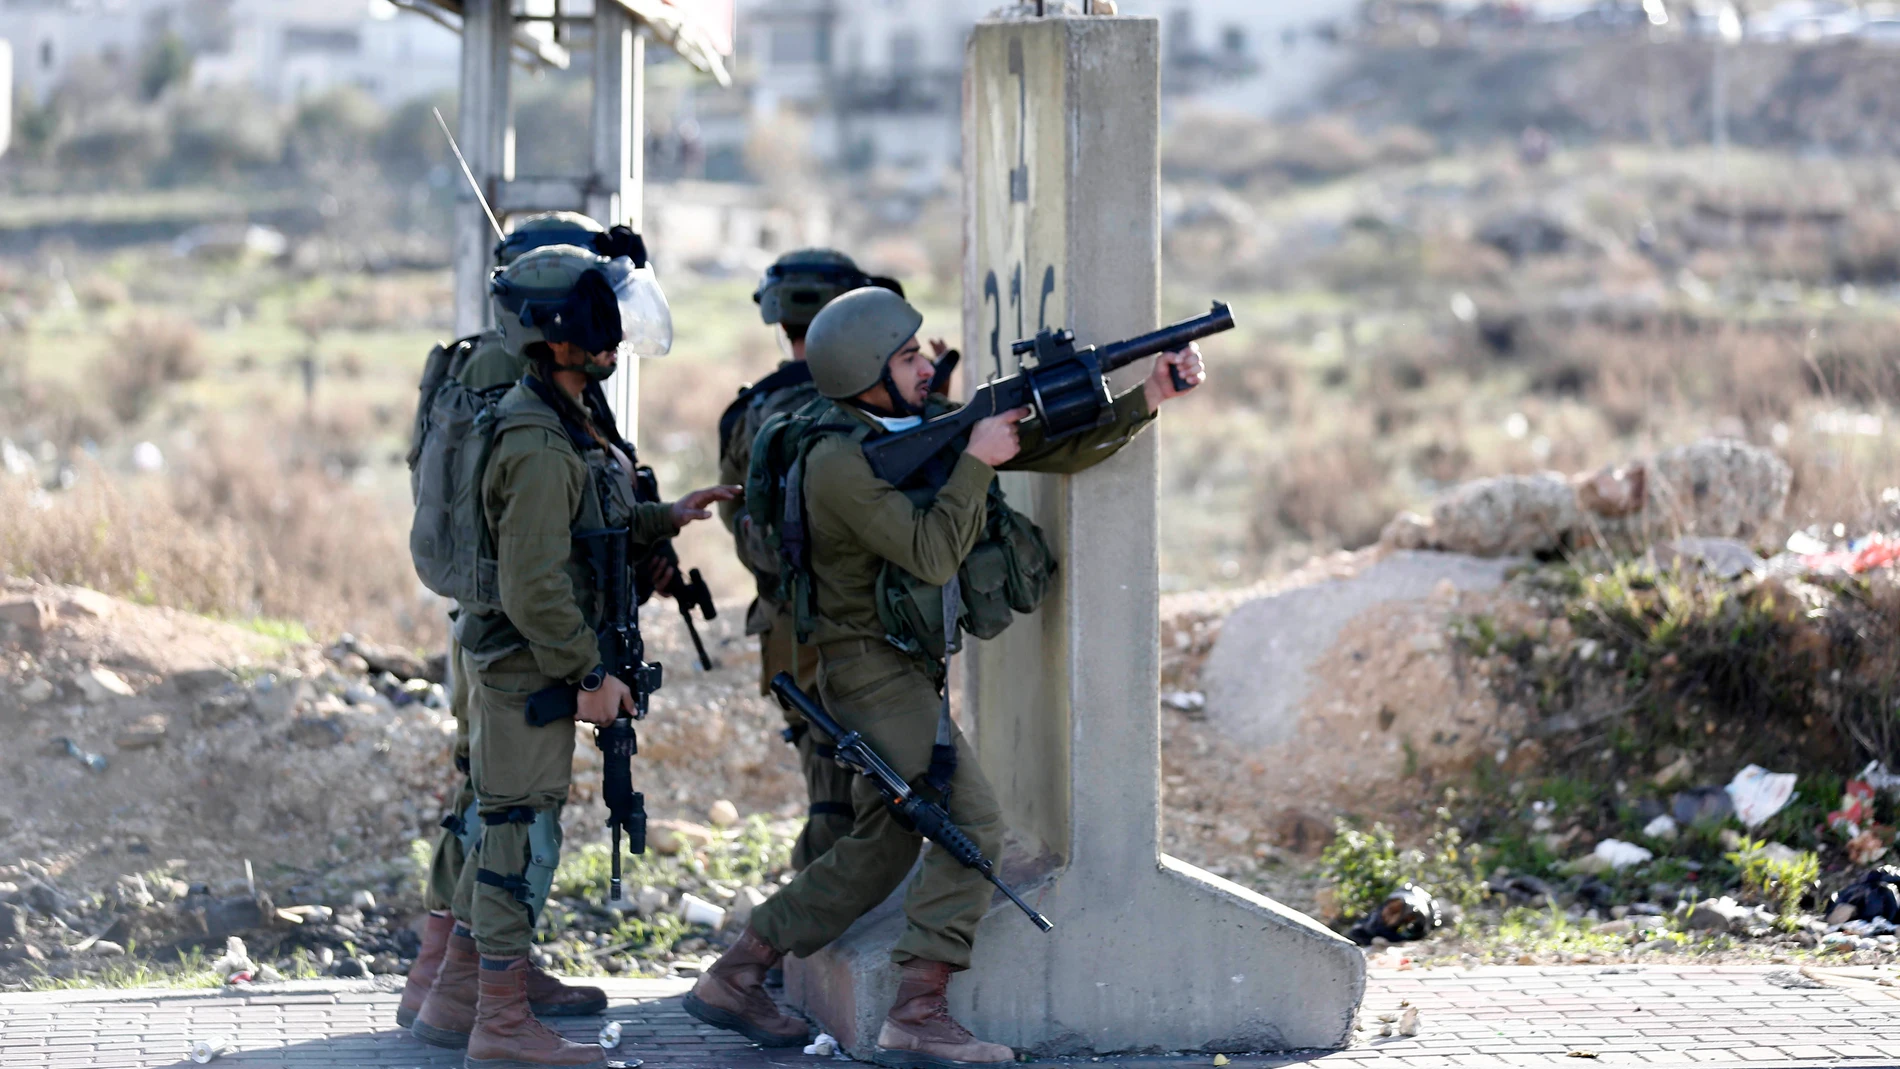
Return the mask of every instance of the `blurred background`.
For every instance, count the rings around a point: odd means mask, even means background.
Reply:
[[[1591,468],[1715,432],[1776,447],[1797,472],[1786,525],[1866,529],[1891,502],[1896,372],[1890,325],[1900,304],[1900,14],[1880,4],[1786,3],[1127,0],[1121,10],[1163,22],[1165,310],[1170,318],[1231,300],[1243,327],[1207,346],[1220,385],[1162,428],[1166,589],[1248,585],[1326,551],[1374,542],[1393,513],[1478,474]],[[441,608],[419,589],[406,558],[408,428],[421,361],[451,330],[449,218],[461,181],[429,109],[453,113],[459,39],[427,3],[363,0],[4,0],[0,34],[11,46],[11,137],[0,163],[0,465],[0,568],[323,639],[345,630],[419,649],[442,640]],[[787,248],[828,243],[906,281],[928,312],[927,335],[958,333],[960,70],[964,37],[991,0],[740,0],[733,84],[723,88],[658,46],[647,51],[646,230],[680,330],[673,357],[645,365],[640,448],[672,491],[713,479],[716,414],[779,354],[748,299],[760,269]],[[587,153],[587,49],[564,71],[527,61],[514,98],[519,173],[574,170]],[[736,603],[747,591],[719,532],[702,531],[687,552]]]

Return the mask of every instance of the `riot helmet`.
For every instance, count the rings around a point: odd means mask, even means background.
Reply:
[[[821,309],[841,294],[873,284],[873,279],[858,268],[849,256],[831,249],[811,248],[786,253],[768,268],[753,297],[766,324],[777,324],[791,331],[808,326]]]
[[[494,276],[489,289],[508,348],[519,353],[536,341],[571,343],[592,354],[616,349],[621,356],[656,357],[666,355],[672,345],[672,323],[666,300],[649,266],[636,267],[630,257],[603,257],[590,249],[569,245],[548,245],[525,252]]]
[[[494,251],[496,266],[505,267],[524,254],[535,249],[552,245],[569,245],[591,249],[601,255],[611,257],[628,256],[637,268],[647,264],[646,248],[639,235],[626,226],[617,225],[609,229],[584,214],[566,211],[551,211],[528,215],[515,221],[509,234],[497,242]]]

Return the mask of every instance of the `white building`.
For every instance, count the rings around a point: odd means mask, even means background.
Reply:
[[[386,0],[0,0],[0,36],[14,45],[16,86],[42,100],[60,84],[72,63],[83,59],[132,64],[164,33],[176,34],[194,54],[192,76],[195,85],[238,86],[257,91],[265,100],[287,101],[342,85],[358,86],[387,104],[455,86],[460,52],[456,34],[428,19],[401,12]]]

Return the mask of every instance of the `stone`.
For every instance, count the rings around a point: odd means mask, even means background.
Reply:
[[[1759,566],[1763,562],[1748,543],[1736,539],[1686,536],[1658,544],[1650,553],[1660,566],[1680,570],[1695,566],[1721,579],[1733,579]]]
[[[310,696],[311,689],[307,683],[300,679],[285,679],[270,674],[260,678],[249,694],[249,705],[258,718],[267,724],[277,724],[293,716],[301,702]]]
[[[1575,492],[1562,474],[1546,472],[1530,475],[1511,475],[1475,480],[1456,487],[1433,503],[1431,545],[1434,549],[1483,557],[1518,555],[1554,550],[1580,521]]]
[[[0,903],[0,942],[11,940],[20,937],[24,931],[18,907],[8,903]]]
[[[717,837],[717,832],[710,828],[690,822],[662,818],[650,820],[648,824],[648,844],[656,853],[667,856],[677,854],[684,843],[686,849],[696,851],[710,845]]]
[[[64,599],[59,606],[59,613],[63,615],[97,619],[104,618],[112,614],[116,606],[114,599],[104,593],[84,588],[71,588],[66,594]]]
[[[293,721],[287,733],[290,740],[300,746],[319,749],[332,747],[344,741],[348,735],[348,729],[340,718],[332,716],[302,716]]]
[[[132,697],[137,693],[124,679],[111,670],[99,665],[74,672],[73,681],[88,702],[97,703],[116,697]]]
[[[709,807],[708,816],[709,821],[715,828],[725,828],[738,823],[739,815],[736,805],[728,799],[718,799]]]
[[[1710,439],[1666,450],[1649,461],[1644,520],[1651,529],[1722,538],[1749,538],[1781,513],[1793,483],[1790,465],[1770,450],[1732,439]]]
[[[1605,518],[1619,518],[1632,514],[1641,508],[1645,499],[1646,468],[1639,462],[1626,465],[1605,468],[1595,473],[1577,476],[1574,481],[1579,507],[1595,516]]]
[[[1273,819],[1271,833],[1274,844],[1303,857],[1316,857],[1333,838],[1335,833],[1331,823],[1309,812],[1293,807],[1284,807]]]
[[[369,962],[365,959],[358,957],[345,957],[337,960],[330,970],[331,975],[340,978],[362,978],[371,975]]]
[[[56,916],[67,911],[69,907],[66,897],[54,886],[44,881],[36,881],[27,888],[24,895],[25,904],[36,912],[46,916]]]
[[[87,952],[95,956],[104,957],[123,956],[126,952],[125,947],[113,941],[102,939],[93,943]]]
[[[56,687],[47,679],[36,677],[30,679],[15,693],[22,705],[28,706],[37,705],[49,700],[56,694]]]
[[[643,918],[649,918],[666,908],[669,898],[668,893],[650,884],[641,886],[634,896],[636,912]]]
[[[0,622],[10,623],[17,629],[23,644],[36,648],[46,632],[56,624],[57,615],[53,606],[42,598],[34,597],[17,597],[0,600]]]
[[[16,947],[0,949],[0,965],[9,965],[27,963],[43,963],[46,959],[46,955],[38,948],[30,943],[24,943]]]
[[[769,895],[761,887],[749,885],[739,888],[728,909],[727,923],[735,930],[743,929],[747,925],[754,910],[768,899]]]
[[[351,904],[353,908],[364,911],[374,911],[377,906],[377,900],[373,892],[363,889],[352,893]]]
[[[1709,898],[1697,902],[1684,919],[1685,926],[1693,930],[1714,931],[1738,931],[1744,929],[1754,917],[1754,911],[1737,903],[1734,899],[1725,896],[1721,898]]]
[[[115,736],[115,745],[121,750],[134,750],[155,748],[163,744],[167,738],[168,720],[163,714],[151,714],[137,720]]]

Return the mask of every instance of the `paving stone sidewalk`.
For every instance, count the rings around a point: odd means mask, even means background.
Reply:
[[[1346,1050],[1231,1057],[1232,1066],[1421,1069],[1597,1065],[1900,1066],[1900,986],[1893,970],[1776,967],[1579,966],[1564,968],[1501,967],[1371,972],[1358,1043]],[[154,990],[58,992],[0,995],[0,1067],[141,1069],[192,1065],[185,1053],[192,1038],[231,1034],[239,1049],[213,1064],[230,1067],[444,1069],[461,1065],[461,1058],[420,1044],[392,1025],[398,995],[366,982],[314,982],[234,993],[191,993]],[[623,1022],[623,1043],[609,1058],[640,1059],[655,1069],[762,1069],[817,1065],[826,1060],[793,1051],[768,1052],[692,1020],[679,1006],[686,981],[608,981],[611,1019]],[[1158,1069],[1212,1064],[1210,1054],[1031,1063],[1048,1066],[1111,1066]],[[1383,1017],[1398,1019],[1408,1005],[1421,1011],[1419,1035],[1379,1037]],[[562,1031],[576,1039],[596,1036],[602,1017],[561,1022]]]

